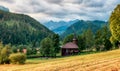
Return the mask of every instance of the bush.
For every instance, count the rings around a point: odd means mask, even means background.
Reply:
[[[10,62],[9,57],[8,59],[9,56],[12,52],[10,45],[7,45],[3,47],[0,53],[0,64],[9,64]]]
[[[3,62],[1,52],[3,48],[3,45],[1,41],[0,43],[0,64],[4,63]]]
[[[24,64],[26,60],[26,55],[22,53],[13,53],[15,54],[11,54],[9,57],[9,58],[11,62],[11,63],[16,64]]]

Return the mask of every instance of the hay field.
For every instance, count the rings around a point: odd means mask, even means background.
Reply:
[[[29,60],[28,59],[27,64],[23,65],[0,65],[0,71],[120,71],[120,49],[116,50],[114,50],[106,52],[99,53],[93,54],[83,55],[73,56],[61,58],[51,59],[45,60],[41,60],[37,59]]]

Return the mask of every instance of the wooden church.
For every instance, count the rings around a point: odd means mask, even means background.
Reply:
[[[77,54],[79,51],[77,43],[77,39],[74,34],[74,37],[72,41],[73,42],[69,42],[64,45],[63,46],[61,49],[61,55],[63,56],[67,56],[75,54]]]

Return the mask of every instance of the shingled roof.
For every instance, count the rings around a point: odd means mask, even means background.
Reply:
[[[73,43],[74,42],[70,42],[66,44],[61,48],[78,48],[77,44]]]

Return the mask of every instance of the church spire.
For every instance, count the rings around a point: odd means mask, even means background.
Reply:
[[[77,44],[77,38],[75,32],[73,38],[73,43]]]
[[[77,39],[74,27],[72,27],[74,35],[73,36],[73,43],[76,44],[77,44]]]

